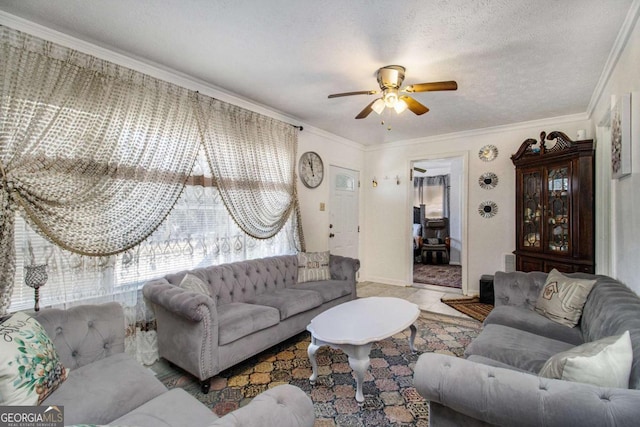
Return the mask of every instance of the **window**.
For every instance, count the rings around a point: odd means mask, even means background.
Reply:
[[[424,187],[424,193],[425,215],[426,218],[440,218],[444,217],[444,209],[443,211],[444,203],[444,187],[441,185],[434,186],[430,185]]]
[[[48,263],[48,281],[40,290],[40,306],[59,306],[78,302],[92,303],[109,296],[119,300],[128,298],[123,294],[137,291],[148,280],[178,271],[211,265],[275,255],[295,253],[294,226],[291,219],[276,236],[267,240],[258,240],[246,235],[234,222],[228,213],[216,188],[211,186],[209,178],[198,177],[191,182],[200,182],[206,185],[187,185],[180,199],[163,224],[148,238],[138,246],[117,256],[103,257],[93,257],[81,256],[62,249],[37,234],[20,216],[16,215],[16,282],[9,311],[13,311],[34,308],[34,291],[24,284],[23,265]],[[28,252],[31,243],[33,258]]]

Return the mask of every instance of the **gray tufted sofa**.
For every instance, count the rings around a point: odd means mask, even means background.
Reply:
[[[143,288],[143,295],[152,305],[156,316],[159,352],[160,356],[195,376],[201,381],[203,392],[207,393],[211,378],[220,372],[305,330],[311,319],[327,309],[356,298],[356,274],[360,265],[359,260],[345,257],[330,255],[331,280],[298,283],[298,259],[296,255],[284,255],[195,269],[189,272],[203,280],[207,284],[210,296],[184,290],[178,286],[188,271],[172,274],[146,283]]]
[[[296,386],[284,385],[266,391],[255,398],[246,406],[219,418],[209,409],[179,387],[169,391],[154,375],[150,369],[144,367],[124,352],[125,326],[124,316],[121,306],[115,302],[101,305],[87,305],[75,307],[68,310],[46,309],[32,315],[41,323],[51,338],[64,366],[70,369],[69,377],[41,405],[64,405],[65,425],[76,424],[96,424],[133,425],[142,427],[253,426],[309,426],[314,424],[313,405],[308,396]]]
[[[496,272],[494,283],[496,306],[485,321],[483,330],[465,351],[465,359],[427,352],[419,357],[414,373],[414,383],[419,393],[430,401],[430,426],[484,426],[488,425],[551,426],[635,426],[640,425],[640,298],[623,284],[609,277],[577,273],[569,276],[598,279],[585,304],[580,322],[576,327],[570,328],[551,321],[533,310],[547,274],[540,272],[525,273],[521,272],[510,273]],[[614,389],[573,382],[538,377],[537,373],[551,356],[586,342],[621,334],[626,330],[630,331],[634,356],[628,389]]]

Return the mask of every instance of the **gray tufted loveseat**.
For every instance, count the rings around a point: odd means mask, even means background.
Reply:
[[[208,392],[211,378],[220,372],[305,330],[311,319],[329,308],[356,298],[356,273],[360,267],[359,259],[330,255],[331,280],[298,283],[298,257],[294,255],[283,255],[201,268],[169,275],[146,283],[143,288],[143,294],[152,305],[156,316],[159,352],[160,356],[195,376],[201,381],[202,391]],[[186,290],[178,286],[187,273],[195,275],[206,283],[210,296]]]
[[[64,366],[70,370],[68,377],[41,405],[64,405],[64,424],[131,425],[142,427],[268,426],[311,427],[314,422],[312,402],[301,389],[288,385],[282,385],[266,391],[255,398],[246,406],[219,418],[211,410],[180,388],[169,390],[156,378],[153,373],[124,352],[125,326],[124,315],[121,307],[117,302],[99,305],[82,305],[67,310],[45,309],[37,313],[31,313],[43,326],[51,338]]]
[[[579,325],[571,328],[551,321],[532,310],[548,274],[540,272],[525,273],[521,272],[510,273],[496,272],[494,284],[496,306],[485,321],[483,331],[465,350],[465,359],[427,352],[419,357],[414,373],[414,383],[419,393],[430,401],[430,426],[484,426],[488,425],[551,426],[635,426],[640,425],[640,298],[623,284],[609,277],[575,273],[569,276],[598,280],[587,299]],[[633,350],[633,360],[628,389],[598,387],[593,385],[538,377],[537,373],[551,356],[581,344],[620,334],[629,329]]]

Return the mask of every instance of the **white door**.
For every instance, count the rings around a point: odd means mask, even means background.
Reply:
[[[359,219],[358,205],[359,181],[359,172],[334,166],[330,166],[330,191],[329,214],[329,249],[332,254],[350,257],[354,258],[358,258],[358,247]]]

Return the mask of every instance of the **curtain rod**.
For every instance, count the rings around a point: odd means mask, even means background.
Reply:
[[[201,94],[197,89],[195,92],[196,94],[206,96],[212,99],[217,100],[222,102],[226,102],[227,101],[222,101],[217,99],[217,98],[207,95]],[[299,131],[303,131],[303,126],[299,125],[295,125],[288,123],[291,126],[298,129]],[[245,107],[239,107],[237,108],[242,108],[248,110],[246,111],[250,111],[254,112],[252,110],[244,108]],[[233,105],[235,104],[230,104]],[[256,113],[259,114],[261,113]],[[282,122],[285,123],[287,122]]]

